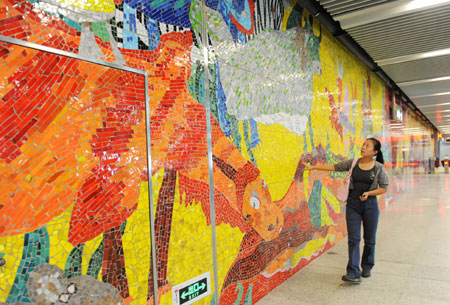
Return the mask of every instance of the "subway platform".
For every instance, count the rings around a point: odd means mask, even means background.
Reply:
[[[381,212],[377,236],[376,261],[371,277],[366,279],[362,278],[362,283],[358,285],[342,282],[341,277],[345,272],[347,260],[347,239],[344,239],[281,285],[277,287],[257,303],[257,305],[329,305],[349,304],[418,305],[439,305],[450,304],[450,174],[440,174],[424,175],[418,184],[402,195]]]

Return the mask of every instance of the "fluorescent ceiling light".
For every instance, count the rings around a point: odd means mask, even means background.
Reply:
[[[442,81],[449,80],[450,80],[450,76],[444,76],[446,77],[442,77],[426,79],[411,81],[397,83],[398,86],[408,86],[425,83]]]
[[[440,104],[426,105],[420,106],[416,106],[420,108],[432,107],[441,106],[450,105],[450,103],[442,103]]]
[[[363,25],[378,21],[387,19],[425,9],[440,6],[446,3],[450,2],[450,0],[397,0],[399,1],[390,2],[349,13],[335,16],[334,19],[340,22],[342,29],[346,29]]]
[[[390,58],[379,60],[376,61],[378,65],[383,66],[388,65],[417,60],[428,58],[441,56],[448,55],[450,54],[450,48],[446,48],[448,49],[444,49],[427,52],[401,56]]]
[[[449,118],[450,116],[450,115],[440,115],[440,118]],[[438,115],[437,112],[435,112],[432,114]]]
[[[406,5],[406,10],[412,10],[419,9],[431,6],[438,4],[442,4],[450,1],[446,0],[425,0],[427,1],[421,0],[414,0],[412,1],[407,1],[410,2],[410,3]]]
[[[428,97],[437,96],[450,95],[450,92],[442,92],[440,93],[429,94],[425,95],[415,96],[410,97],[411,99],[416,98]]]
[[[434,112],[422,112],[425,114],[431,114],[436,113],[436,111],[432,111]],[[440,113],[446,112],[450,112],[450,110],[440,110],[442,111],[437,111]]]

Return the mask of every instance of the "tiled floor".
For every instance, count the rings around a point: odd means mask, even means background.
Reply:
[[[347,284],[341,281],[341,277],[345,272],[347,257],[347,239],[343,240],[262,299],[256,305],[300,305],[304,304],[319,305],[359,304],[406,305],[433,305],[450,304],[450,174],[425,175],[421,182],[403,195],[381,212],[379,227],[377,237],[376,262],[371,278],[364,279],[360,285]]]

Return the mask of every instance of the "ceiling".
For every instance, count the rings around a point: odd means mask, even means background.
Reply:
[[[439,130],[443,133],[445,137],[450,137],[450,0],[348,0],[321,0],[320,3],[335,20],[340,22],[341,28],[347,32],[371,57]]]

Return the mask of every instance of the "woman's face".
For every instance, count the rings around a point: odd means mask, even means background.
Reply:
[[[361,151],[361,156],[364,157],[372,157],[376,155],[378,151],[374,150],[374,142],[370,140],[366,140],[363,145]]]

